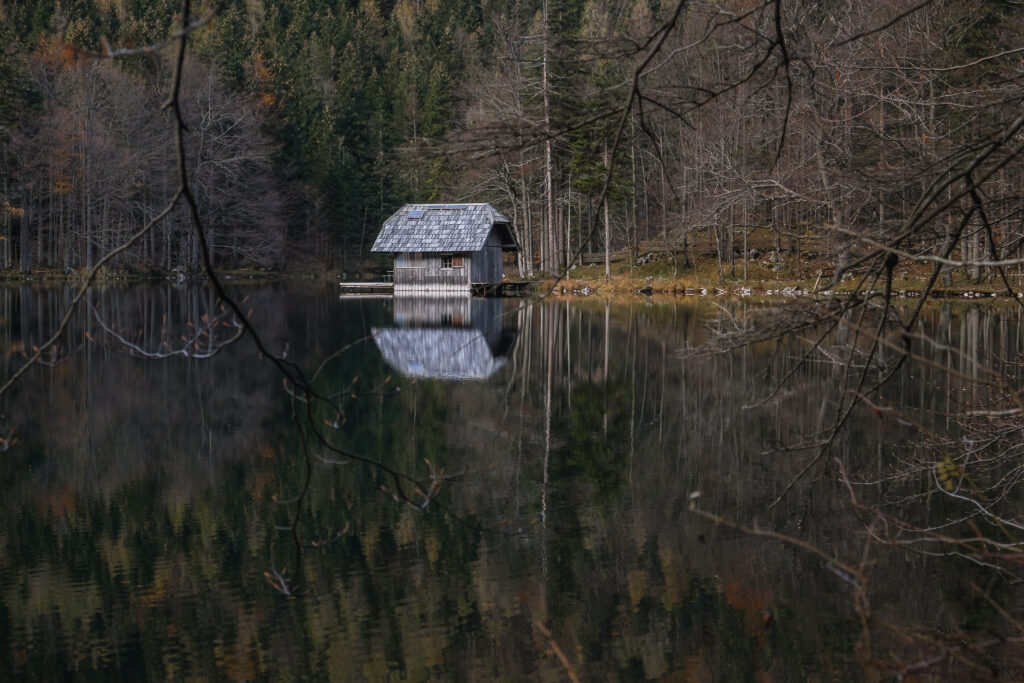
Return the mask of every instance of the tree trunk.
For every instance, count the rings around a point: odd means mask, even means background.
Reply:
[[[542,77],[545,137],[545,179],[546,211],[545,234],[542,243],[542,270],[553,275],[561,270],[561,260],[558,248],[559,239],[555,221],[553,177],[553,170],[550,107],[550,89],[548,68],[549,62],[549,42],[550,44],[548,2],[545,0],[543,7],[544,32],[543,37]]]
[[[610,225],[608,204],[607,191],[603,199],[604,227],[604,244],[605,266],[605,277],[606,281],[610,280]],[[607,171],[609,174],[611,171],[609,167],[607,143],[605,143],[604,150],[604,164]]]

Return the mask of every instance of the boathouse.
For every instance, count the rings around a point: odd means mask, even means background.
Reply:
[[[393,273],[394,293],[470,293],[474,287],[501,283],[503,276],[502,253],[518,249],[509,221],[496,209],[488,203],[464,204],[406,204],[384,223],[371,251],[395,254]]]

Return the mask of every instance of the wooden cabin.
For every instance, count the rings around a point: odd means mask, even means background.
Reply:
[[[501,284],[503,276],[502,252],[519,250],[508,219],[488,203],[466,204],[406,204],[384,223],[371,251],[395,254],[393,274],[394,293],[469,293],[475,285]]]

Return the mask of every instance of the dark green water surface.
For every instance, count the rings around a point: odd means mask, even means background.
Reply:
[[[184,358],[177,349],[209,356],[233,328],[203,329],[219,311],[202,288],[167,285],[95,292],[47,364],[31,369],[0,402],[0,598],[0,677],[28,680],[567,680],[569,668],[583,680],[862,680],[862,624],[843,573],[799,546],[715,525],[688,510],[692,499],[707,511],[800,538],[842,558],[860,557],[865,536],[831,460],[862,471],[886,470],[888,429],[868,410],[857,410],[822,464],[771,510],[769,506],[814,454],[776,450],[813,435],[832,415],[843,369],[822,350],[770,400],[762,401],[808,345],[767,342],[712,356],[683,354],[741,315],[748,303],[689,299],[674,304],[494,301],[469,305],[338,297],[334,288],[281,286],[239,291],[268,348],[302,369],[341,411],[314,404],[309,414],[328,441],[428,483],[435,472],[440,486],[426,507],[403,501],[386,471],[330,453],[305,426],[306,404],[291,397],[281,373],[245,339],[206,359]],[[873,555],[872,605],[875,612],[942,628],[985,616],[961,582],[962,571],[902,552]],[[3,359],[8,377],[52,330],[70,292],[27,286],[0,291]],[[1020,351],[1021,325],[1016,311],[939,308],[925,317],[947,344],[970,353],[955,363],[969,376],[973,357]],[[933,419],[960,390],[959,379],[918,363],[897,374],[883,398],[923,420]]]

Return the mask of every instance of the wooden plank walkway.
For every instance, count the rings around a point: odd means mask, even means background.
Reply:
[[[342,294],[391,293],[394,287],[394,282],[340,282],[340,286]]]

